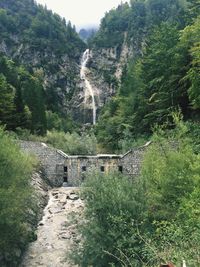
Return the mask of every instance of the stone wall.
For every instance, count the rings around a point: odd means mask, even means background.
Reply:
[[[67,177],[68,185],[70,186],[74,185],[78,186],[84,179],[87,174],[88,173],[93,170],[105,173],[107,173],[110,171],[114,171],[118,170],[118,166],[120,165],[120,156],[118,155],[99,155],[95,156],[68,156],[65,160],[65,166],[66,168],[65,177]]]
[[[123,155],[107,154],[102,155],[86,156],[79,155],[75,156],[68,156],[63,152],[47,146],[46,144],[38,142],[24,141],[20,141],[19,143],[22,149],[26,152],[35,155],[40,161],[44,171],[47,181],[50,185],[55,187],[62,186],[63,182],[66,182],[68,186],[79,186],[86,176],[91,170],[95,170],[103,173],[107,173],[110,171],[117,171],[129,176],[133,178],[139,175],[143,158],[144,152],[150,143],[150,142],[143,146],[136,149],[133,149]]]
[[[55,186],[57,187],[62,185],[63,181],[63,175],[64,171],[63,166],[65,158],[66,155],[63,152],[47,146],[46,144],[39,142],[23,141],[19,141],[19,144],[22,150],[23,150],[27,153],[35,155],[39,160],[40,161],[46,177],[47,181],[51,186]]]
[[[69,186],[79,185],[84,179],[88,172],[89,172],[93,169],[97,171],[107,173],[110,171],[117,171],[129,176],[131,179],[139,175],[143,158],[144,152],[150,143],[149,141],[145,146],[130,150],[130,151],[123,155],[109,155],[111,154],[106,155],[86,156],[67,156],[64,163],[65,171],[64,175],[67,182]]]
[[[132,176],[138,176],[140,172],[142,162],[144,151],[144,149],[142,148],[137,148],[139,149],[132,150],[127,153],[121,158],[120,162],[123,167],[123,173]]]

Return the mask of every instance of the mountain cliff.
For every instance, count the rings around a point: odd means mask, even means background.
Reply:
[[[45,93],[46,103],[46,108],[59,114],[59,116],[65,116],[70,109],[70,101],[74,94],[80,83],[79,76],[80,67],[79,66],[81,54],[85,49],[86,45],[79,37],[75,29],[70,22],[66,23],[65,19],[63,19],[58,15],[49,10],[45,7],[38,5],[32,0],[2,0],[0,3],[0,51],[10,59],[14,60],[18,64],[25,66],[31,73],[39,72],[40,76],[43,81],[43,85]]]

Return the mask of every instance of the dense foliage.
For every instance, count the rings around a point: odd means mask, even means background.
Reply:
[[[87,179],[83,188],[83,193],[86,197],[86,206],[84,215],[84,219],[80,225],[80,232],[82,235],[82,243],[74,249],[73,260],[81,266],[103,266],[156,267],[163,263],[172,262],[177,266],[181,265],[182,259],[186,260],[188,266],[194,267],[199,266],[200,262],[199,245],[200,245],[199,216],[200,212],[199,205],[200,171],[199,164],[200,156],[194,153],[195,140],[188,138],[190,130],[177,116],[174,116],[177,125],[173,131],[159,128],[154,133],[153,142],[145,154],[143,167],[140,177],[136,178],[132,181],[126,177],[116,173],[105,175],[93,174]]]
[[[104,18],[102,18],[100,28],[99,30],[91,42],[91,45],[102,48],[102,47],[106,48],[115,47],[119,48],[123,42],[123,38],[125,31],[127,34],[129,44],[133,44],[135,49],[141,47],[145,37],[152,29],[156,25],[158,25],[162,22],[167,22],[171,23],[173,22],[180,25],[184,25],[186,20],[185,15],[185,10],[187,5],[185,0],[146,0],[148,1],[140,0],[131,0],[129,5],[128,3],[119,5],[116,9],[113,9],[106,13]]]
[[[89,134],[85,133],[81,135],[75,132],[71,133],[65,133],[61,131],[59,132],[54,130],[52,131],[47,133],[45,140],[46,142],[50,144],[56,148],[60,149],[64,152],[70,155],[95,155],[97,152],[97,142],[95,137],[94,134]]]
[[[69,21],[66,26],[66,21],[56,14],[41,5],[37,5],[34,0],[2,0],[0,3],[0,38],[3,39],[6,44],[11,45],[13,41],[13,35],[17,36],[18,42],[25,43],[31,46],[32,50],[52,52],[57,56],[61,56],[66,53],[69,57],[79,57],[80,50],[84,48],[84,43],[80,39],[74,28]]]
[[[37,73],[31,74],[26,69],[21,66],[17,66],[13,61],[8,59],[4,56],[0,54],[0,121],[1,124],[5,124],[7,129],[14,130],[18,127],[30,129],[32,133],[35,133],[43,135],[46,133],[46,119],[45,110],[44,95],[44,91],[41,80],[37,75]]]
[[[57,149],[60,149],[67,154],[72,155],[96,155],[99,149],[96,138],[93,132],[88,131],[83,133],[73,132],[72,133],[59,130],[59,131],[54,129],[46,132],[48,133],[44,136],[33,135],[29,130],[25,129],[18,128],[17,127],[16,132],[10,132],[10,135],[14,138],[12,139],[16,139],[39,142],[44,142]]]
[[[33,159],[30,158],[21,153],[17,145],[12,142],[10,138],[6,135],[2,129],[0,129],[0,264],[2,267],[11,266],[16,266],[22,252],[25,248],[28,242],[32,240],[33,232],[33,226],[36,221],[36,213],[32,212],[35,209],[32,194],[33,193],[30,187],[30,180],[33,169]]]
[[[101,36],[101,32],[107,32],[111,26],[116,28],[121,22],[109,20],[110,16],[120,17],[123,22],[128,21],[128,26],[120,33],[127,32],[127,43],[134,52],[133,59],[129,59],[128,63],[124,69],[117,95],[103,108],[96,129],[98,140],[106,147],[111,150],[120,148],[121,139],[126,139],[127,131],[133,139],[144,135],[150,135],[152,132],[152,128],[155,123],[161,124],[171,120],[171,112],[180,108],[185,118],[198,119],[200,110],[199,101],[200,92],[199,85],[199,43],[200,39],[199,30],[199,19],[197,9],[198,11],[199,1],[192,1],[192,3],[184,1],[164,1],[154,0],[142,1],[132,1],[130,8],[126,4],[122,7],[111,11],[102,21],[101,27],[99,32],[94,39],[93,45],[103,47]],[[122,45],[117,42],[108,44],[109,47]],[[118,14],[123,9],[127,9],[126,16],[122,13]],[[115,39],[110,31],[109,36],[111,40]],[[131,20],[127,20],[127,14]]]

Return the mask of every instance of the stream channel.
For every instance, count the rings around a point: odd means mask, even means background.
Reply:
[[[76,229],[83,210],[84,209],[83,202],[79,197],[79,193],[78,188],[60,187],[62,188],[54,188],[49,191],[49,200],[47,205],[44,210],[44,214],[42,220],[39,222],[37,232],[37,240],[31,243],[30,244],[25,254],[24,258],[20,267],[37,267],[41,266],[46,267],[75,267],[67,259],[67,255],[71,248],[73,244],[80,242],[80,237],[78,237]]]

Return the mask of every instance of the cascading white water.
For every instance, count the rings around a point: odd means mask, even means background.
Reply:
[[[90,103],[90,98],[92,101],[91,106],[92,104],[93,118],[93,125],[97,124],[96,123],[96,106],[95,102],[94,91],[89,81],[86,76],[88,69],[86,66],[88,62],[90,55],[90,51],[91,50],[87,49],[86,50],[83,54],[81,61],[81,64],[80,77],[85,83],[85,87],[84,100],[85,106],[88,103]]]

